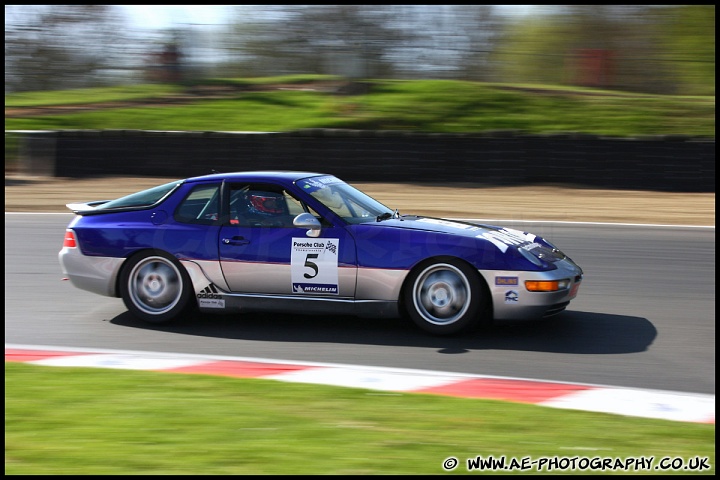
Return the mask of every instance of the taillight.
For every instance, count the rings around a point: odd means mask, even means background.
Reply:
[[[66,229],[63,245],[63,247],[74,248],[77,246],[75,236],[73,231],[68,229],[67,231]]]

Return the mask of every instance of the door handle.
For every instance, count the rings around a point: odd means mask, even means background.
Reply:
[[[246,239],[242,236],[234,236],[231,238],[223,238],[222,241],[224,244],[231,245],[246,245],[250,243],[250,241]]]

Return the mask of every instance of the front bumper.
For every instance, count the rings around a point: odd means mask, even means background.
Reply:
[[[543,272],[493,271],[480,271],[488,286],[491,294],[493,305],[493,316],[496,321],[509,320],[533,320],[554,315],[562,312],[577,295],[583,276],[582,269],[569,259],[564,259],[555,263],[557,270]],[[570,285],[565,289],[554,292],[530,292],[525,287],[525,280],[561,280],[570,278]]]

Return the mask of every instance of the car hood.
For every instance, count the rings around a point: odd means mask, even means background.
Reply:
[[[406,215],[400,217],[362,225],[371,226],[377,225],[386,228],[421,231],[436,234],[445,234],[471,238],[492,245],[504,254],[511,250],[515,250],[528,260],[537,266],[545,267],[548,265],[564,259],[572,260],[550,242],[541,237],[531,233],[509,228],[466,221],[429,217]]]
[[[449,234],[469,237],[484,238],[494,243],[498,239],[506,245],[508,239],[512,240],[510,244],[520,247],[542,239],[534,234],[508,228],[459,220],[409,215],[405,215],[398,218],[385,220],[376,223],[377,225],[392,228],[407,229]]]

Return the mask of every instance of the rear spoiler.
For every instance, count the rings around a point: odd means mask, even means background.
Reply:
[[[73,213],[81,215],[87,212],[94,211],[97,207],[106,203],[111,200],[103,200],[101,201],[82,202],[76,203],[72,203],[66,204],[66,207],[70,209]]]

